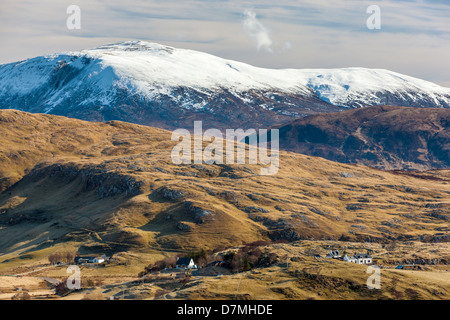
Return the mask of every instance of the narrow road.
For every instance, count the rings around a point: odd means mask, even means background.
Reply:
[[[41,279],[50,283],[51,284],[56,286],[57,285],[60,283],[61,283],[61,281],[53,278],[43,277],[37,277],[35,278]]]
[[[25,277],[30,275],[30,274],[44,270],[55,267],[55,265],[51,265],[51,266],[42,267],[38,269],[33,270],[20,274],[13,275],[16,277]],[[35,278],[43,280],[53,285],[57,285],[62,281],[53,278],[45,277],[33,277]],[[58,265],[61,266],[63,265]]]
[[[47,267],[43,267],[38,269],[33,270],[20,274],[16,274],[15,276],[19,277],[26,276],[32,273],[44,270],[50,268],[55,267],[53,266],[45,266]]]

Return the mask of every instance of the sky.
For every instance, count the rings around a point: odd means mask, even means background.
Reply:
[[[49,0],[0,0],[0,64],[17,61],[51,53],[86,49],[125,40],[144,40],[177,47],[197,50],[262,67],[273,68],[326,68],[361,67],[386,69],[416,77],[450,87],[450,0],[444,0],[283,0],[239,0],[235,1],[217,0]],[[80,29],[67,28],[67,20],[73,21],[72,11],[66,12],[70,4],[80,7]],[[376,12],[367,10],[372,5],[379,7],[379,20],[374,20]],[[379,21],[380,29],[368,29],[368,22]]]

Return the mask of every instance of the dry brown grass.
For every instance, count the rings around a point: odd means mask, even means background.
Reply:
[[[448,241],[450,196],[449,171],[435,171],[414,176],[377,170],[362,166],[341,164],[314,157],[284,152],[280,152],[280,170],[276,176],[260,176],[260,165],[174,165],[169,155],[175,143],[170,140],[170,132],[158,129],[118,122],[94,123],[54,116],[29,114],[5,109],[0,114],[0,129],[4,137],[0,141],[0,175],[3,191],[0,196],[0,272],[7,273],[22,267],[44,265],[49,254],[56,251],[79,251],[83,254],[94,254],[123,252],[136,255],[128,260],[133,266],[126,272],[126,265],[114,265],[107,268],[111,275],[134,276],[146,265],[164,255],[190,250],[224,248],[261,239],[301,239],[388,242],[397,241]],[[186,202],[213,213],[200,223]],[[179,199],[169,199],[160,192],[163,187],[172,191],[180,191],[184,194]],[[191,228],[186,231],[178,229],[180,221]],[[93,269],[89,273],[94,276],[105,271]],[[60,277],[62,270],[49,269]]]
[[[217,277],[202,277],[195,280],[190,286],[164,295],[164,299],[207,299],[234,300],[257,299],[283,300],[330,299],[334,300],[345,299],[362,299],[366,300],[379,299],[424,299],[428,300],[439,299],[448,299],[450,295],[450,286],[449,267],[443,270],[430,265],[427,271],[416,271],[396,270],[391,267],[381,269],[381,289],[368,289],[367,284],[368,274],[366,265],[358,265],[330,259],[315,259],[306,253],[312,246],[318,248],[322,254],[327,253],[327,248],[350,248],[362,251],[366,248],[371,248],[376,251],[374,256],[379,262],[383,262],[383,255],[387,252],[381,247],[376,244],[344,243],[325,241],[300,241],[290,244],[281,244],[268,246],[264,249],[279,255],[279,262],[269,267],[257,268],[247,272]],[[400,255],[405,246],[399,245],[398,249],[391,253]],[[425,245],[417,243],[418,247],[424,250],[430,250]],[[448,257],[448,247],[445,247],[445,256]]]

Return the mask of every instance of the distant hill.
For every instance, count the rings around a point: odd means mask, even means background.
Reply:
[[[359,164],[386,169],[409,169],[413,170],[444,169],[450,168],[450,109],[429,108],[425,109],[417,108],[386,106],[376,106],[335,113],[319,114],[295,120],[280,126],[280,145],[282,149],[325,158],[334,161]]]

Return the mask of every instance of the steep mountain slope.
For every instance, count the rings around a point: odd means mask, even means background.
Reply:
[[[95,121],[119,120],[165,128],[193,127],[193,120],[204,120],[207,127],[228,128],[256,128],[281,124],[295,118],[318,112],[331,112],[360,107],[385,104],[420,107],[450,107],[450,90],[428,82],[385,70],[376,70],[357,68],[323,70],[317,69],[296,70],[292,69],[274,70],[259,68],[238,62],[219,58],[208,54],[139,41],[129,41],[104,46],[93,49],[46,56],[0,66],[0,109],[12,108],[35,113],[48,113]]]
[[[203,164],[175,165],[171,160],[171,151],[176,142],[170,140],[170,131],[118,122],[100,123],[88,122],[50,115],[39,115],[4,109],[0,114],[0,131],[3,135],[0,144],[1,165],[0,174],[3,179],[3,188],[0,194],[0,262],[17,263],[40,252],[49,252],[67,244],[84,253],[111,253],[133,249],[180,250],[227,247],[260,239],[285,240],[292,241],[302,239],[338,239],[385,242],[391,240],[448,241],[450,175],[448,171],[433,171],[413,176],[382,171],[361,166],[341,164],[318,158],[292,153],[280,152],[280,171],[274,176],[259,176],[260,165],[207,165]]]
[[[450,168],[450,109],[427,108],[429,109],[386,106],[377,106],[337,113],[319,114],[296,120],[279,127],[280,131],[280,145],[282,149],[325,158],[331,160],[346,163],[356,163],[384,169],[414,169],[421,170]]]

